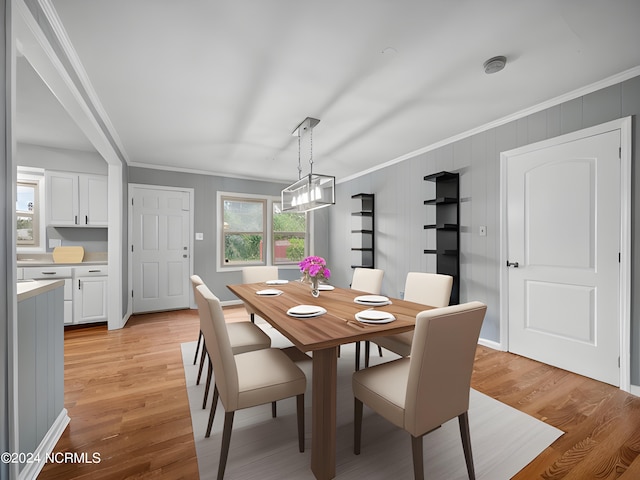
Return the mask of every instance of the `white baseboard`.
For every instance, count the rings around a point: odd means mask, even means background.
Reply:
[[[633,385],[630,385],[630,393],[635,396],[640,397],[640,386],[631,384]]]
[[[479,338],[478,343],[480,345],[490,348],[495,349],[493,350],[505,351],[505,350],[500,343],[493,341],[481,338]]]
[[[27,463],[19,475],[19,480],[35,480],[46,463],[48,455],[52,453],[57,443],[70,421],[67,410],[64,407],[57,418],[54,422],[33,454],[35,459],[40,459],[32,463]]]

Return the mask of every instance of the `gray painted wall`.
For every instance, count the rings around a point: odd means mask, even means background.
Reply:
[[[246,180],[216,176],[158,170],[135,167],[128,167],[128,183],[188,188],[194,188],[194,231],[204,233],[204,241],[194,241],[194,273],[200,276],[213,292],[223,301],[238,300],[225,286],[230,284],[241,283],[241,271],[216,272],[216,253],[218,246],[216,230],[218,210],[216,206],[217,191],[279,196],[281,191],[286,185],[277,183]],[[328,233],[326,228],[317,226],[326,225],[327,213],[320,211],[315,215],[316,233],[315,242],[315,254],[325,255],[328,250]],[[290,269],[280,268],[280,278],[292,280],[301,277],[297,268]]]
[[[620,118],[640,115],[640,76],[626,81],[477,134],[407,160],[338,185],[336,206],[331,209],[329,223],[331,231],[329,254],[336,285],[348,285],[352,274],[350,257],[351,234],[343,227],[350,222],[350,196],[357,193],[374,193],[376,197],[376,267],[385,270],[382,293],[398,296],[403,287],[406,274],[410,271],[435,271],[435,263],[422,253],[428,241],[423,226],[427,221],[427,209],[422,202],[431,196],[423,176],[444,170],[460,172],[461,204],[461,270],[460,301],[479,300],[488,304],[488,310],[481,334],[483,339],[499,342],[499,276],[502,263],[499,258],[499,208],[500,152],[508,150]],[[638,121],[634,118],[633,126],[632,187],[632,291],[636,291],[640,266],[640,212],[637,194],[640,183],[640,171],[636,166],[640,136]],[[632,295],[631,355],[632,384],[640,385],[640,298]],[[477,232],[480,225],[487,225],[487,237],[480,237]]]

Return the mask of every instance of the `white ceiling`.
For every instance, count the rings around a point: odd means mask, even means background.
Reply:
[[[345,178],[456,135],[640,65],[640,0],[317,0],[105,0],[99,1],[51,0],[122,145],[124,155],[130,165],[185,169],[242,177],[288,181],[297,179],[297,140],[290,133],[307,116],[321,119],[313,134],[314,171]],[[51,98],[27,64],[18,69],[18,140],[41,145],[79,149],[91,148]],[[485,59],[502,54],[509,60],[504,71],[487,76],[481,68]]]

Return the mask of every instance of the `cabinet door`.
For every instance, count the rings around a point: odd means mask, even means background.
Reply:
[[[79,190],[78,175],[64,172],[45,171],[47,205],[46,206],[46,225],[65,226],[74,226],[78,224],[78,214]]]
[[[74,323],[98,322],[107,320],[107,277],[79,277],[75,281],[74,310],[75,308]]]
[[[106,176],[98,175],[82,175],[79,177],[80,185],[80,225],[99,227],[104,227],[108,226],[108,181]]]

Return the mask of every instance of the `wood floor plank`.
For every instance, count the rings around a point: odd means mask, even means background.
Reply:
[[[55,452],[100,453],[101,462],[92,464],[62,463],[46,465],[39,476],[40,480],[182,479],[198,479],[198,471],[181,355],[180,344],[198,340],[199,319],[196,311],[188,310],[133,316],[124,329],[109,332],[104,325],[65,331],[65,404],[72,420],[56,447]],[[547,480],[588,478],[634,480],[640,477],[640,399],[611,386],[515,355],[478,346],[472,381],[473,388],[563,430],[564,434],[513,478],[517,480],[543,479]],[[244,307],[224,309],[228,321],[249,321]]]

